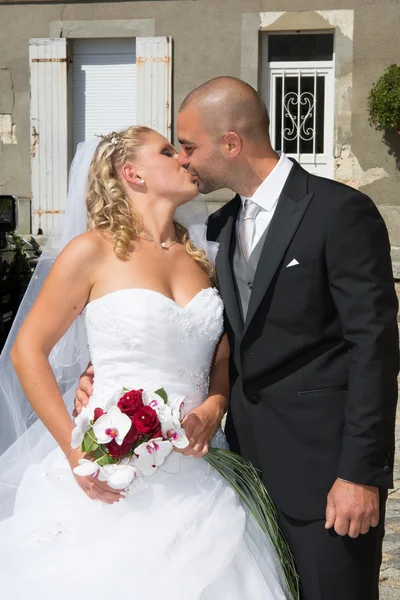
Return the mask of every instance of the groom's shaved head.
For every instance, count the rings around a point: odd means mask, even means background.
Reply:
[[[250,85],[236,78],[223,76],[211,80],[198,87],[186,97],[179,111],[177,122],[177,133],[181,147],[178,157],[178,163],[192,174],[200,192],[205,194],[223,188],[229,188],[236,191],[242,189],[257,188],[262,182],[261,173],[265,179],[267,170],[273,168],[278,158],[271,146],[269,135],[269,119],[266,107],[261,97]]]
[[[180,112],[190,107],[196,110],[201,124],[210,134],[223,135],[227,132],[232,131],[251,142],[257,142],[269,138],[269,118],[265,104],[260,96],[249,84],[232,77],[225,76],[215,78],[203,84],[194,90],[186,97],[181,106]]]

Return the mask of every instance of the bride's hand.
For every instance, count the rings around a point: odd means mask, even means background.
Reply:
[[[81,375],[78,383],[78,387],[76,391],[75,396],[73,416],[75,417],[81,412],[83,407],[87,405],[89,401],[89,397],[93,394],[93,390],[94,370],[93,366],[90,362],[85,372]]]
[[[186,456],[191,456],[199,458],[205,456],[209,450],[209,442],[219,427],[225,411],[225,399],[220,400],[215,397],[210,397],[201,405],[195,408],[184,417],[182,424],[190,444],[183,450],[176,450]]]
[[[110,504],[117,502],[124,497],[121,492],[111,488],[104,482],[100,482],[97,477],[89,476],[80,476],[73,473],[76,481],[85,494],[92,500],[98,500]],[[87,459],[91,457],[78,449],[71,452],[68,458],[68,461],[72,470],[79,465],[79,460],[85,458]]]

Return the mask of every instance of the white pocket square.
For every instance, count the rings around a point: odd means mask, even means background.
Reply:
[[[293,259],[286,267],[286,268],[298,265],[300,263],[295,259]]]

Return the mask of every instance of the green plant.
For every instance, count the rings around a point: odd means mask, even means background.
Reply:
[[[388,67],[380,78],[374,85],[369,94],[368,99],[369,121],[373,125],[379,130],[396,130],[400,135],[400,66],[393,64]]]
[[[30,265],[25,250],[24,240],[19,235],[13,232],[8,236],[12,246],[13,258],[6,276],[7,285],[15,302],[19,305],[19,304],[32,276],[33,270]]]

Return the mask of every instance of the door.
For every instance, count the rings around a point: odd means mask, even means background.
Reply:
[[[309,172],[325,177],[334,178],[334,149],[333,145],[334,121],[334,91],[333,34],[285,35],[269,35],[263,44],[263,97],[269,110],[271,125],[270,129],[272,145],[276,151],[282,151],[290,157],[294,158]]]

